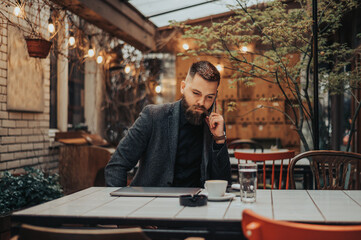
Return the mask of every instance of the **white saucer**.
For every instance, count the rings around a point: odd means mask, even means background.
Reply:
[[[231,188],[236,190],[240,190],[240,184],[233,184],[232,183]]]
[[[231,193],[225,193],[225,195],[221,197],[209,197],[208,195],[208,201],[225,201],[233,199],[235,196],[235,194]]]

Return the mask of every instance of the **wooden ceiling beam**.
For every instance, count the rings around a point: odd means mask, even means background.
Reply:
[[[156,26],[148,20],[137,10],[131,5],[125,1],[113,0],[51,0],[55,3],[70,11],[89,22],[121,39],[131,45],[142,51],[156,50],[155,38],[156,30]]]

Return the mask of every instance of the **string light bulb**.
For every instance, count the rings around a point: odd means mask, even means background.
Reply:
[[[71,46],[74,46],[75,44],[75,40],[73,32],[70,32],[70,36],[68,40],[68,44]]]
[[[241,49],[242,52],[248,52],[248,47],[246,46],[242,46]]]
[[[223,68],[221,64],[217,64],[216,67],[219,72],[223,70]]]
[[[17,17],[19,17],[21,13],[21,8],[18,6],[17,5],[14,9],[13,14]]]
[[[75,44],[75,38],[72,36],[70,36],[69,40],[69,44],[70,46],[74,46]]]
[[[131,69],[130,66],[127,65],[124,70],[126,74],[127,73],[128,74],[129,73]]]
[[[189,49],[189,45],[186,43],[184,43],[182,47],[183,47],[184,50],[188,50]]]
[[[88,57],[94,57],[95,53],[95,52],[93,48],[91,44],[88,51]]]
[[[54,33],[55,29],[55,27],[52,21],[51,16],[49,19],[48,26],[48,30],[50,33]]]
[[[97,58],[97,60],[96,60],[98,64],[101,64],[103,61],[103,57],[99,55]]]
[[[157,94],[161,93],[161,91],[162,89],[160,85],[158,85],[155,87],[155,91]]]

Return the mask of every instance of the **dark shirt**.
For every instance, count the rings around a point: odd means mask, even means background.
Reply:
[[[180,122],[179,127],[178,142],[176,158],[174,169],[174,174],[173,187],[201,187],[201,183],[200,180],[201,176],[200,167],[202,159],[203,137],[203,124],[199,126],[192,125],[186,120],[184,112],[183,106],[181,106]]]

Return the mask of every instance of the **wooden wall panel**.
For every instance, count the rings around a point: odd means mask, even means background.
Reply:
[[[250,86],[241,81],[239,81],[238,84],[238,90],[237,95],[238,99],[244,100],[248,101],[252,99],[253,96],[255,91],[256,91],[256,86]]]
[[[254,102],[255,101],[237,101],[237,106],[239,117],[238,119],[239,123],[250,123],[254,122],[254,117],[255,111],[253,111],[255,107]]]
[[[238,124],[238,128],[237,129],[238,133],[237,138],[244,139],[249,139],[254,138],[256,129],[256,126],[252,124],[248,124],[244,123],[245,124]]]
[[[222,78],[220,84],[218,88],[218,93],[217,97],[220,99],[231,99],[236,100],[237,98],[237,82],[235,82],[231,79],[227,78]]]
[[[226,127],[226,133],[227,139],[234,139],[238,138],[238,125],[236,124],[227,124]]]
[[[298,134],[293,125],[286,124],[288,125],[283,125],[285,126],[284,135],[284,143],[282,143],[286,146],[299,146],[300,142],[300,139]]]

